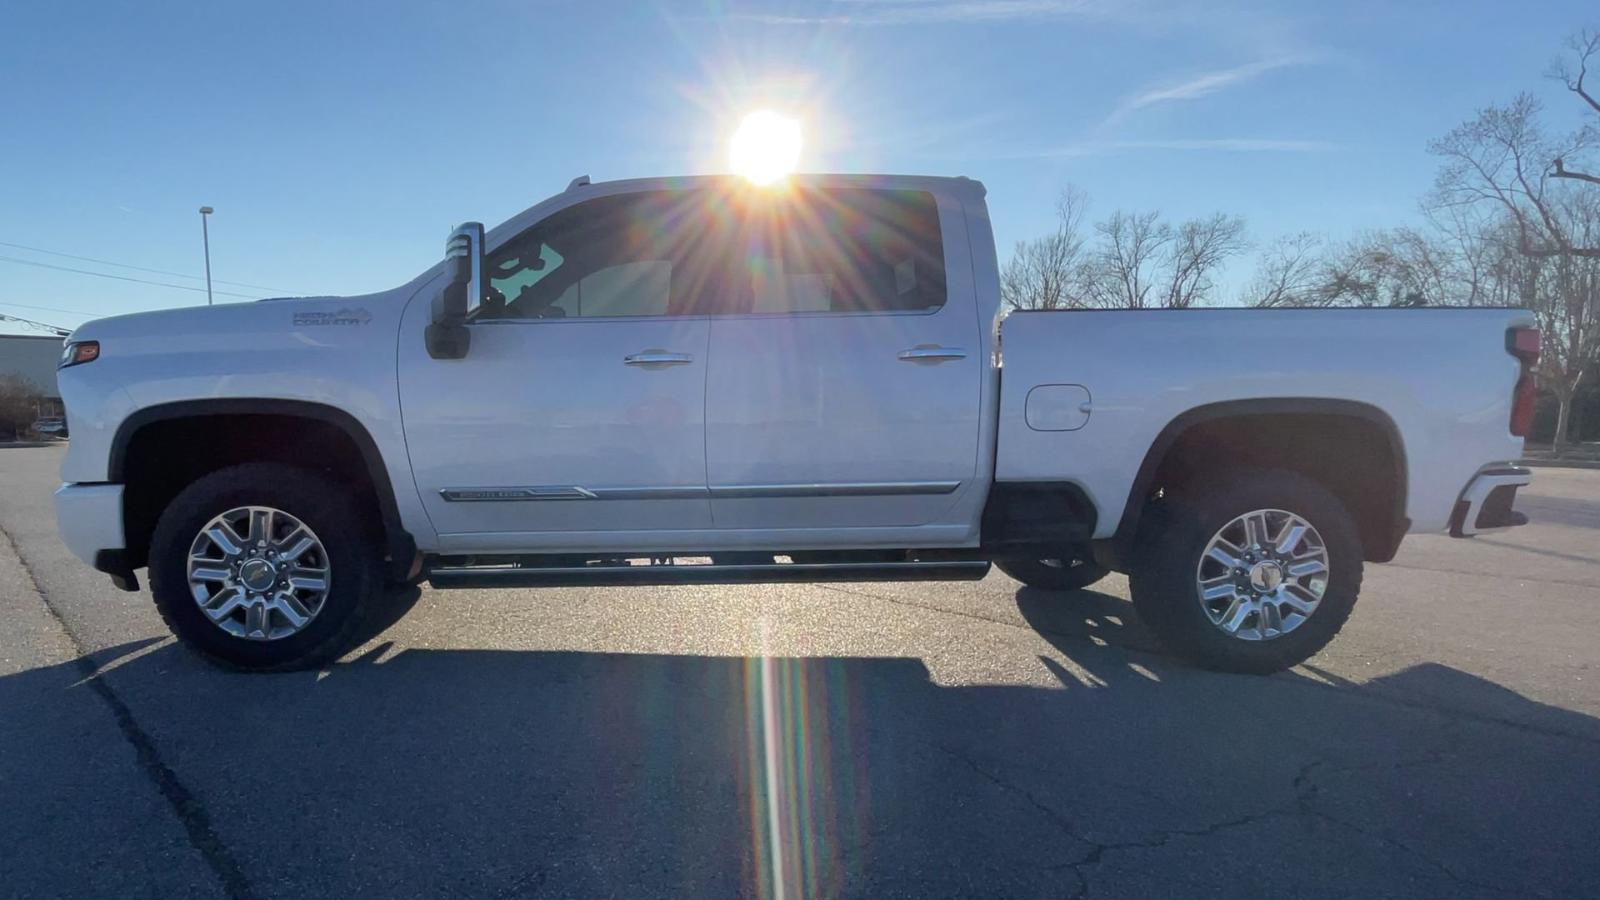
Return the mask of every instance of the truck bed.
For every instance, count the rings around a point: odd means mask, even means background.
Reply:
[[[1522,439],[1485,423],[1508,423],[1520,363],[1505,351],[1507,328],[1535,324],[1527,311],[1503,308],[1260,310],[1253,309],[1021,311],[1006,317],[1001,328],[1002,370],[996,477],[999,482],[1049,481],[1068,471],[1101,512],[1094,536],[1112,537],[1146,456],[1175,421],[1224,410],[1229,402],[1271,397],[1361,405],[1405,437],[1404,458],[1429,462],[1405,467],[1406,509],[1414,531],[1444,531],[1459,491],[1487,459],[1514,460],[1521,454]]]

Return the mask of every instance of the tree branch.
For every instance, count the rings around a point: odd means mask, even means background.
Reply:
[[[1600,185],[1600,176],[1565,169],[1563,158],[1557,157],[1554,161],[1554,170],[1549,177],[1572,179]]]
[[[1600,259],[1600,247],[1575,247],[1565,248],[1535,247],[1528,243],[1524,238],[1518,251],[1527,257],[1550,258],[1566,256],[1572,257]]]
[[[1552,64],[1549,75],[1562,82],[1567,89],[1575,94],[1597,112],[1600,112],[1600,99],[1589,93],[1585,85],[1590,59],[1600,53],[1600,30],[1585,29],[1569,37],[1568,46],[1576,60],[1577,70],[1574,74],[1569,61],[1560,58]]]

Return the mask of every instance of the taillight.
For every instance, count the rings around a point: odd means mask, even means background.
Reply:
[[[1510,422],[1510,431],[1513,436],[1525,437],[1530,433],[1534,418],[1536,402],[1536,365],[1540,355],[1540,333],[1537,328],[1509,328],[1506,335],[1506,347],[1508,352],[1519,360],[1521,369],[1514,393]]]

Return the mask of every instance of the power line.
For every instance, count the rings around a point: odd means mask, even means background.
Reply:
[[[201,276],[116,262],[29,246],[10,242],[0,241],[0,246],[8,247],[70,259],[157,274],[201,280]],[[226,284],[275,292],[294,293],[285,289],[219,279],[214,279],[215,283]]]
[[[27,327],[37,328],[53,332],[57,335],[64,337],[70,334],[72,330],[24,318],[0,313],[0,322],[15,322]]]
[[[205,293],[206,288],[156,281],[75,268],[6,256],[0,256],[0,261],[8,262],[55,270],[125,281]],[[223,291],[214,291],[219,295],[237,297],[245,299],[263,299],[262,296]]]
[[[64,313],[95,318],[116,314],[94,313],[84,311],[46,306],[13,303],[8,301],[0,301],[0,306],[15,308]]]

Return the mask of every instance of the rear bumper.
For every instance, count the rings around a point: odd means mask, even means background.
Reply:
[[[114,576],[131,574],[120,561],[124,558],[125,542],[123,528],[123,484],[81,484],[65,483],[54,494],[58,530],[63,541],[70,551],[82,561]]]
[[[1480,471],[1468,484],[1455,505],[1450,522],[1450,535],[1457,537],[1468,537],[1482,532],[1512,527],[1528,523],[1527,516],[1513,509],[1516,490],[1531,483],[1531,470],[1515,466],[1498,466]]]

